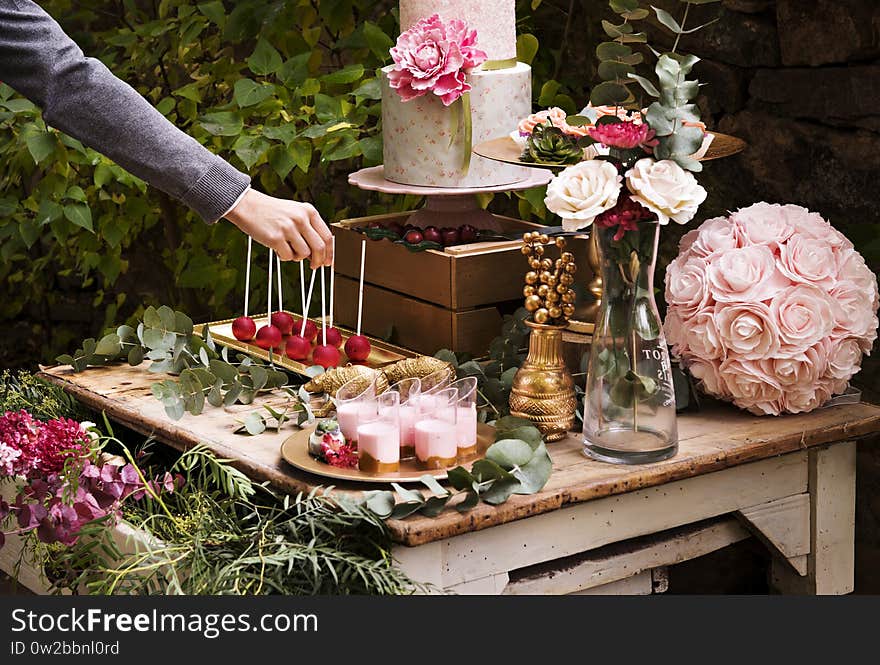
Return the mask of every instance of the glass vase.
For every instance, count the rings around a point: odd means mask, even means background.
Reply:
[[[678,442],[674,392],[669,355],[654,295],[654,276],[659,236],[659,222],[639,222],[635,229],[626,231],[615,228],[593,228],[597,235],[604,291],[592,341],[588,370],[584,410],[584,450],[589,457],[610,463],[637,464],[653,462],[669,458],[677,452]]]

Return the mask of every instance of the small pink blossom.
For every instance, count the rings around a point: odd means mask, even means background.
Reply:
[[[559,129],[564,133],[570,136],[577,137],[583,137],[588,135],[589,130],[589,126],[577,126],[568,124],[566,111],[558,107],[554,107],[532,114],[518,123],[518,131],[521,136],[531,136],[532,133],[536,126],[545,124],[549,121],[553,126]]]
[[[437,13],[430,17],[421,20],[399,36],[396,46],[390,50],[394,65],[388,76],[390,86],[395,89],[404,102],[432,93],[440,98],[445,106],[449,106],[470,90],[471,86],[467,81],[467,73],[487,60],[487,54],[476,47],[477,33],[460,20],[456,19],[444,22]]]
[[[647,125],[628,121],[602,123],[589,129],[589,135],[596,141],[608,147],[623,149],[629,149],[642,148],[647,153],[660,142],[655,138],[656,132]]]

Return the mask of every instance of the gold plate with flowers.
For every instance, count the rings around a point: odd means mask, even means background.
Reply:
[[[532,163],[521,161],[523,147],[509,136],[505,136],[487,141],[476,145],[473,150],[479,156],[501,162],[525,166],[533,168],[561,169],[569,165],[558,163]],[[701,157],[698,161],[711,161],[731,156],[743,151],[747,145],[745,141],[735,136],[714,132],[706,132],[714,137],[705,155]]]
[[[401,460],[399,472],[374,473],[362,471],[357,468],[336,467],[318,459],[309,453],[309,440],[317,425],[302,429],[286,439],[281,446],[281,456],[289,464],[301,470],[332,479],[367,483],[416,482],[424,475],[430,475],[439,481],[447,478],[448,469],[436,469],[430,470],[421,468],[415,459]],[[468,465],[485,457],[486,451],[495,441],[495,431],[493,427],[480,423],[477,432],[477,453],[469,457],[458,459],[455,465]]]

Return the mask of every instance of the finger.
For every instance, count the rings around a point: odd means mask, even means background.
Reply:
[[[294,224],[290,224],[287,228],[285,233],[287,242],[292,249],[293,250],[294,260],[301,260],[310,256],[310,250],[308,245],[304,240],[299,231]]]
[[[282,261],[287,261],[296,260],[297,258],[291,246],[285,238],[273,244],[272,248]]]
[[[314,229],[323,241],[325,246],[325,265],[331,265],[333,261],[333,235],[329,228],[317,212],[318,211],[314,211],[314,215],[309,216],[312,228]]]
[[[318,267],[328,265],[328,248],[325,242],[312,226],[305,226],[302,231],[303,237],[310,247],[312,264]]]
[[[309,256],[306,254],[298,254],[290,243],[287,244],[289,248],[292,256],[292,260],[297,262],[305,260]]]

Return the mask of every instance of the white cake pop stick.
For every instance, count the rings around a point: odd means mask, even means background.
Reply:
[[[334,324],[335,300],[335,236],[333,236],[332,241],[333,261],[332,259],[330,270],[331,270],[330,279],[330,303],[329,312],[330,328],[333,328]]]
[[[278,298],[277,302],[279,311],[284,311],[283,303],[282,286],[281,263],[280,258],[276,253],[276,271],[278,294]]]
[[[252,253],[252,246],[253,240],[249,235],[248,239],[246,267],[246,281],[244,299],[244,317],[248,317],[249,303],[250,280]]]
[[[303,317],[300,336],[304,338],[304,333],[308,317],[315,280],[316,271],[312,271],[306,302],[304,306]]]
[[[300,276],[301,298],[301,306],[303,309],[303,318],[307,317],[307,312],[305,311],[306,299],[306,287],[305,282],[304,261],[299,261]]]
[[[267,290],[268,294],[267,299],[267,317],[268,321],[267,325],[271,324],[272,304],[273,274],[273,250],[269,248],[269,258],[268,281],[268,286]]]
[[[320,269],[321,273],[321,304],[322,326],[322,343],[325,347],[327,345],[326,304],[325,270],[323,265]]]
[[[366,249],[366,241],[365,238],[362,243],[359,290],[358,314],[357,327],[357,336],[361,335],[362,322],[363,304],[364,280],[365,259]]]

